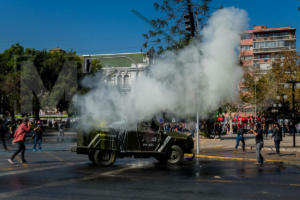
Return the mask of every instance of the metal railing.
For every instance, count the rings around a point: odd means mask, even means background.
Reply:
[[[254,53],[261,52],[274,52],[283,51],[288,50],[286,51],[292,50],[296,50],[296,48],[294,47],[276,47],[274,48],[254,48],[253,51]]]

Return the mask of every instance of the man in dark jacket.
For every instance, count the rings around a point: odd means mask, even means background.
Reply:
[[[275,124],[274,125],[272,132],[272,137],[274,137],[274,141],[277,155],[278,154],[280,154],[280,143],[282,140],[282,134],[278,124],[277,123]]]
[[[257,160],[258,164],[262,165],[264,161],[264,159],[262,155],[261,154],[261,149],[262,149],[264,144],[263,139],[263,132],[261,126],[261,124],[257,124],[256,126],[256,130],[250,129],[250,133],[251,131],[256,137],[256,150]]]
[[[35,127],[33,131],[34,131],[34,132],[33,136],[32,136],[34,140],[33,151],[36,152],[37,150],[37,144],[38,146],[38,150],[41,151],[42,151],[41,143],[42,144],[43,129],[41,125],[41,121],[37,121],[36,127]]]

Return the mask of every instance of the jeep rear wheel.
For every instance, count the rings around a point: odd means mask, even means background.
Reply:
[[[173,145],[173,147],[172,145],[169,152],[169,156],[167,161],[168,163],[169,164],[179,164],[183,159],[183,155],[184,157],[182,149],[177,145]]]
[[[96,152],[95,150],[94,159],[95,163],[100,166],[110,166],[115,162],[116,158],[116,153],[115,151],[101,150],[97,150]]]

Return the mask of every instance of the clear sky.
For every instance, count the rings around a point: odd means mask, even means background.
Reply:
[[[47,49],[58,47],[68,50],[73,50],[80,54],[108,53],[131,52],[136,52],[141,50],[143,39],[141,34],[149,30],[150,26],[129,11],[134,8],[150,19],[160,14],[153,10],[153,3],[161,0],[87,0],[83,1],[73,0],[1,0],[0,9],[1,28],[0,35],[0,51],[10,47],[10,45],[18,42],[26,48]],[[211,7],[216,8],[222,5],[225,7],[232,6],[244,9],[248,12],[250,20],[249,25],[267,25],[268,27],[289,26],[297,28],[297,50],[299,50],[300,44],[300,13],[297,9],[300,4],[300,0],[212,0]]]

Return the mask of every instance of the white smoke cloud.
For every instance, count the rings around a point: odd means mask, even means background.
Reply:
[[[202,30],[202,42],[195,41],[190,45],[179,52],[169,52],[162,58],[156,61],[155,65],[150,67],[150,75],[141,77],[132,85],[130,93],[126,95],[122,95],[115,89],[105,85],[101,78],[100,73],[93,77],[87,77],[82,84],[94,89],[82,96],[77,94],[75,104],[81,111],[81,126],[88,129],[102,121],[125,119],[128,123],[133,124],[138,121],[150,119],[155,114],[162,111],[167,111],[182,116],[194,114],[198,111],[203,118],[210,112],[217,108],[225,100],[238,96],[238,84],[242,76],[242,70],[238,65],[238,60],[236,48],[239,43],[241,31],[246,29],[248,20],[247,13],[243,10],[235,8],[224,8],[213,13],[208,22],[208,25]]]

